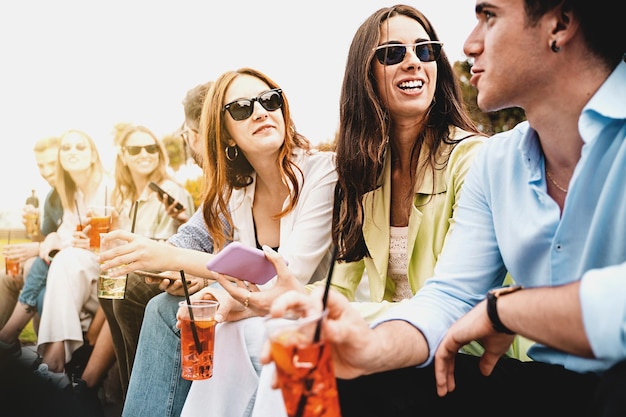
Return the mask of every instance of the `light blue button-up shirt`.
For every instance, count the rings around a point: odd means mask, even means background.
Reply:
[[[530,349],[529,356],[535,360],[559,364],[576,371],[601,371],[626,358],[626,64],[622,61],[584,108],[579,120],[579,129],[584,142],[582,153],[571,180],[562,215],[558,206],[547,193],[543,154],[535,131],[525,121],[511,130],[494,136],[484,144],[466,178],[456,214],[456,224],[435,270],[435,275],[412,300],[391,310],[372,325],[391,319],[404,319],[422,331],[428,341],[431,361],[437,346],[450,325],[484,298],[489,289],[502,285],[507,270],[516,282],[526,287],[559,285],[582,279],[580,293],[585,330],[597,359],[584,359],[537,344]]]

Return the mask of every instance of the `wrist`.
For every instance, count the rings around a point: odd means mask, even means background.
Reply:
[[[500,298],[508,294],[521,290],[523,286],[512,286],[508,287],[504,287],[495,289],[488,292],[487,297],[487,314],[491,322],[492,326],[497,332],[511,335],[515,333],[505,326],[503,322],[502,322],[498,313],[497,303]]]

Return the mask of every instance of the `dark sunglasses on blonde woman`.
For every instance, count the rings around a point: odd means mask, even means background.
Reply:
[[[137,155],[142,151],[140,150],[145,149],[147,153],[152,154],[157,153],[158,151],[158,145],[154,144],[150,144],[152,145],[138,146],[125,146],[124,148],[128,153],[129,155],[133,156]]]
[[[255,101],[259,103],[266,111],[275,111],[283,106],[282,90],[278,88],[261,93],[258,97],[247,99],[238,99],[223,106],[223,111],[228,111],[232,118],[236,121],[241,121],[247,119],[252,115]]]
[[[403,61],[406,54],[407,48],[413,48],[416,56],[421,62],[431,62],[435,61],[439,58],[443,44],[443,43],[436,41],[426,41],[413,44],[403,44],[393,43],[381,45],[374,49],[377,60],[383,65],[394,65]]]

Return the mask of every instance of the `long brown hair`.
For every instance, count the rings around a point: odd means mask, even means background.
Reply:
[[[355,34],[349,50],[341,92],[340,105],[340,119],[336,150],[338,176],[333,214],[333,240],[338,248],[338,260],[355,261],[369,255],[363,237],[362,228],[364,220],[362,197],[379,186],[385,155],[389,146],[388,142],[391,120],[384,102],[378,94],[373,68],[374,50],[380,42],[380,26],[390,18],[397,15],[403,15],[415,20],[424,27],[431,40],[440,40],[429,20],[415,8],[403,4],[377,10],[364,21]],[[415,170],[412,179],[414,184],[421,152],[427,152],[426,166],[420,167],[427,171],[429,165],[433,171],[446,168],[447,160],[441,161],[441,147],[445,144],[453,145],[459,141],[450,137],[450,127],[455,126],[472,133],[480,133],[464,110],[460,87],[444,50],[437,60],[437,83],[433,103],[428,113],[426,126],[415,142],[411,154]]]
[[[259,79],[268,85],[270,89],[279,88],[278,84],[261,72],[250,68],[242,68],[235,71],[226,72],[217,78],[207,94],[203,107],[200,122],[200,132],[205,144],[203,164],[204,179],[203,190],[203,215],[210,235],[213,239],[214,247],[216,251],[223,247],[228,239],[232,239],[234,227],[228,207],[228,202],[234,189],[244,188],[252,183],[254,169],[241,151],[233,161],[227,159],[225,149],[229,146],[230,134],[226,128],[223,107],[225,103],[225,95],[233,81],[242,75],[249,75]],[[283,91],[283,105],[281,109],[285,122],[285,139],[278,157],[281,175],[285,183],[291,184],[289,203],[276,217],[284,216],[294,208],[300,195],[300,187],[296,170],[302,175],[300,169],[292,160],[293,151],[297,148],[310,150],[311,146],[308,140],[297,132],[291,118],[288,100]],[[229,231],[224,230],[224,221],[229,227]]]

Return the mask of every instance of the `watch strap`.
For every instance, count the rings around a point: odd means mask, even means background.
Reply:
[[[506,327],[501,321],[498,314],[497,307],[497,301],[500,296],[514,292],[521,289],[521,286],[514,287],[508,287],[496,290],[489,291],[487,295],[487,313],[493,327],[497,332],[502,333],[513,335],[515,333]]]

